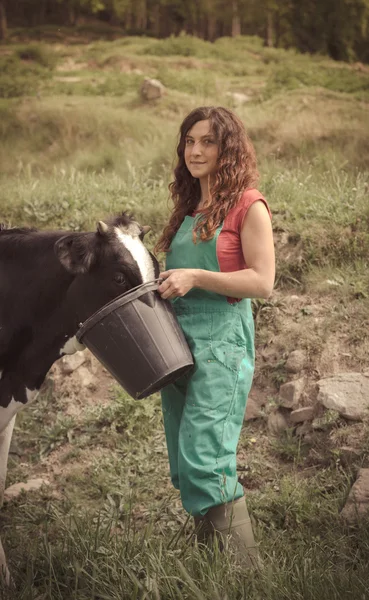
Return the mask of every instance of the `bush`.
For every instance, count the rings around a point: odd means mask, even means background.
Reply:
[[[41,80],[49,77],[49,72],[44,68],[37,64],[25,64],[16,56],[0,57],[0,98],[10,98],[33,94],[37,89]]]
[[[16,50],[16,56],[25,61],[32,61],[36,63],[45,68],[52,69],[55,67],[57,60],[55,53],[51,50],[50,46],[46,47],[42,44],[34,44],[25,45],[21,47]]]
[[[269,97],[275,93],[284,90],[290,90],[303,87],[319,86],[332,91],[355,94],[361,97],[368,97],[369,93],[369,76],[365,73],[359,73],[347,67],[325,67],[322,65],[313,65],[310,61],[304,66],[297,64],[282,64],[275,67],[272,73],[265,90],[266,97]]]
[[[167,56],[174,55],[190,57],[210,57],[215,55],[214,46],[210,43],[199,38],[188,35],[181,35],[177,37],[173,35],[165,39],[156,41],[151,44],[142,50],[142,54],[161,56]]]
[[[37,87],[36,82],[28,77],[20,77],[14,78],[6,74],[0,77],[0,98],[8,98],[19,97],[33,94]]]
[[[157,77],[164,85],[170,89],[176,90],[190,94],[194,94],[206,97],[209,97],[216,93],[216,76],[213,71],[197,69],[175,70],[165,66],[158,69]]]
[[[103,96],[118,97],[122,96],[128,92],[138,90],[143,80],[144,76],[139,74],[115,74],[106,74],[98,80],[84,79],[75,82],[61,81],[53,81],[50,89],[45,91],[46,94],[70,95],[87,96]]]

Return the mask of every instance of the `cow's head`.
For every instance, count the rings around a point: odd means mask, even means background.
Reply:
[[[69,297],[73,305],[79,321],[83,321],[108,302],[132,288],[146,282],[154,280],[159,274],[158,262],[145,247],[142,240],[144,236],[150,228],[141,226],[125,213],[107,222],[99,221],[96,233],[75,233],[64,236],[55,243],[55,250],[60,262],[69,273],[75,276],[74,280],[70,287]]]

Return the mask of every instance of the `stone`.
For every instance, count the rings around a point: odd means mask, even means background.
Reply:
[[[76,376],[78,376],[80,384],[83,387],[87,387],[88,389],[95,390],[97,386],[97,379],[86,367],[82,366],[81,366],[76,373]]]
[[[245,414],[244,421],[249,421],[257,418],[261,416],[260,406],[254,398],[250,396],[247,401]]]
[[[351,466],[355,461],[360,460],[361,457],[361,453],[356,449],[352,447],[348,446],[343,446],[339,448],[339,456],[341,464],[346,467]]]
[[[309,421],[305,421],[300,425],[298,425],[295,432],[297,437],[304,437],[308,436],[311,432],[311,424]]]
[[[332,410],[326,410],[322,416],[317,417],[313,420],[312,425],[313,430],[318,430],[325,431],[331,429],[337,422],[340,416],[338,411]]]
[[[281,385],[279,391],[280,400],[279,405],[285,408],[297,408],[300,399],[305,386],[305,381],[302,377],[301,379],[294,380]]]
[[[318,396],[318,400],[325,408],[335,410],[342,416],[349,420],[360,420],[369,415],[369,377],[360,373],[352,372],[346,372],[319,380],[318,385],[319,391]]]
[[[290,413],[290,422],[294,424],[301,423],[303,422],[312,420],[314,415],[315,410],[314,407],[310,406],[305,406],[307,407],[302,407],[295,410]]]
[[[248,102],[251,100],[251,97],[243,93],[237,92],[227,92],[226,95],[232,99],[235,106],[239,106]]]
[[[302,350],[295,350],[290,353],[286,362],[285,367],[286,371],[294,373],[298,373],[305,368],[307,360],[306,353]]]
[[[74,83],[82,81],[82,78],[77,76],[56,76],[52,79],[59,82]]]
[[[288,421],[285,415],[281,411],[277,410],[269,414],[267,424],[267,429],[271,435],[277,436],[283,432],[288,429],[289,425],[288,426]]]
[[[350,491],[345,505],[341,512],[341,515],[348,524],[353,524],[361,517],[365,516],[369,509],[369,468],[363,468],[359,470],[357,479]]]
[[[164,95],[165,91],[165,87],[159,80],[155,79],[145,78],[141,86],[140,90],[141,98],[146,101],[154,100],[160,98]]]
[[[60,359],[61,365],[61,369],[63,373],[67,375],[70,374],[81,366],[86,360],[86,356],[85,351],[78,351],[73,354],[64,356]]]
[[[10,501],[17,498],[23,492],[36,491],[40,489],[43,485],[49,486],[50,482],[45,479],[37,478],[39,479],[31,479],[26,482],[22,482],[14,484],[5,490],[4,495],[4,501]]]

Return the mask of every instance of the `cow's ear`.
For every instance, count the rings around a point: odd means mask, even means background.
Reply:
[[[149,226],[141,226],[140,229],[140,234],[139,236],[142,241],[144,237],[150,230],[151,232],[151,227]]]
[[[83,274],[87,273],[90,269],[94,261],[93,247],[88,236],[83,234],[70,234],[59,239],[54,246],[57,257],[67,271],[74,275]]]
[[[107,224],[105,222],[101,221],[100,220],[97,224],[97,232],[102,236],[103,236],[109,232],[109,228]]]

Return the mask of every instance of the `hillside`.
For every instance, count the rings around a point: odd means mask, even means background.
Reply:
[[[229,562],[216,555],[211,564],[188,541],[192,527],[170,487],[158,396],[138,402],[129,399],[87,352],[84,364],[71,372],[63,363],[55,366],[38,401],[19,416],[10,457],[8,485],[38,477],[47,479],[51,485],[9,501],[0,514],[0,523],[18,590],[16,599],[154,598],[246,599],[255,600],[368,598],[369,527],[365,519],[349,527],[340,514],[359,469],[369,467],[368,418],[347,419],[337,410],[327,410],[320,404],[318,382],[325,377],[346,373],[369,373],[369,170],[369,68],[264,47],[259,37],[220,38],[214,44],[186,36],[161,40],[129,37],[110,41],[76,40],[64,33],[64,39],[48,43],[14,42],[0,46],[0,222],[44,228],[89,229],[99,219],[122,210],[132,211],[140,222],[153,227],[147,241],[151,249],[169,213],[167,185],[171,177],[178,127],[185,113],[200,104],[231,106],[243,120],[259,154],[260,188],[271,205],[277,254],[277,285],[270,300],[253,302],[257,328],[257,369],[239,451],[240,474],[254,519],[266,568],[258,575],[235,572]],[[147,103],[138,92],[145,77],[159,79],[167,90],[161,99]],[[312,410],[306,420],[294,421],[291,413],[303,407]],[[293,397],[288,407],[288,389],[282,386],[293,381]]]

